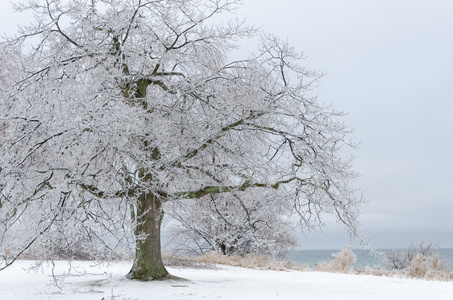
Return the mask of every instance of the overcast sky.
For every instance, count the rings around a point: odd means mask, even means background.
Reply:
[[[442,247],[453,247],[453,43],[453,1],[447,0],[349,0],[245,0],[244,6],[235,14],[240,18],[246,17],[248,23],[262,26],[263,30],[274,33],[288,41],[307,56],[306,66],[326,73],[315,93],[319,96],[319,100],[349,114],[346,119],[347,124],[356,130],[352,138],[362,146],[356,152],[355,169],[362,174],[356,185],[369,201],[369,206],[364,208],[362,215],[363,229],[369,231],[371,244],[378,248],[404,247],[422,241],[438,243]],[[301,238],[303,249],[331,248],[343,248],[349,244],[349,240],[344,234],[341,227],[333,222],[326,231],[327,237],[311,234]],[[11,33],[22,16],[10,14],[9,1],[0,0],[0,31]]]
[[[440,247],[453,247],[453,18],[453,1],[427,0],[422,1],[412,0],[329,0],[244,0],[245,4],[237,14],[247,17],[249,23],[262,25],[264,29],[285,38],[307,56],[306,65],[326,73],[316,91],[320,101],[329,104],[349,114],[346,119],[348,125],[356,129],[352,139],[362,145],[356,152],[355,169],[362,174],[356,186],[363,190],[370,205],[363,210],[362,221],[367,224],[362,228],[369,231],[371,243],[376,247],[404,247],[410,244],[423,241],[439,243]],[[348,242],[340,227],[333,223],[326,238],[310,235],[302,240],[303,248],[343,248]]]

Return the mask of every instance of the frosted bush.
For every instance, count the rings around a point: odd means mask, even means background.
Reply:
[[[406,270],[410,267],[412,260],[414,260],[418,254],[423,255],[421,256],[427,257],[431,256],[436,253],[436,248],[434,244],[422,242],[418,244],[412,244],[406,249],[399,250],[395,249],[388,253],[386,255],[388,262],[388,267],[393,270]]]
[[[319,263],[315,266],[315,270],[319,271],[332,272],[349,272],[352,268],[352,264],[356,262],[357,258],[355,254],[349,246],[348,248],[344,249],[337,253],[333,253],[332,256],[336,258],[329,262],[324,261]]]
[[[394,250],[387,254],[387,258],[389,262],[389,268],[395,271],[400,271],[405,275],[410,277],[419,278],[439,280],[449,280],[453,279],[453,274],[447,267],[445,260],[440,255],[438,249],[435,244],[422,242],[418,244],[411,244],[411,246],[403,250]]]
[[[451,274],[447,268],[445,260],[436,253],[429,256],[425,256],[421,254],[417,254],[415,258],[411,262],[409,270],[409,276],[417,278],[433,279],[440,280],[447,280],[451,279]]]

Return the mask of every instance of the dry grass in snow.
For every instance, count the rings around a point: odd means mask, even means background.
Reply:
[[[240,267],[252,269],[272,270],[277,271],[293,270],[297,270],[301,271],[310,269],[308,266],[301,265],[288,261],[284,259],[272,259],[266,256],[260,256],[253,254],[248,254],[243,257],[239,256],[229,255],[223,255],[219,253],[215,252],[210,252],[203,255],[194,258],[195,261],[207,263],[212,264],[217,264]]]
[[[376,268],[372,268],[368,266],[358,269],[352,268],[357,258],[350,247],[333,254],[334,259],[330,261],[324,261],[317,263],[313,269],[306,265],[302,265],[282,259],[272,259],[266,256],[260,256],[253,254],[249,254],[244,256],[224,255],[216,252],[212,252],[196,257],[191,257],[166,253],[163,256],[165,265],[178,268],[211,269],[215,269],[217,265],[223,265],[254,269],[281,271],[313,271],[365,275],[383,276],[403,278],[412,278],[443,281],[453,281],[453,272],[446,267],[445,261],[441,259],[438,255],[432,255],[426,257],[419,255],[411,262],[410,267],[406,270],[388,270]]]

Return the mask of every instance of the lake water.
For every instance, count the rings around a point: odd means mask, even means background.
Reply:
[[[341,250],[294,250],[288,252],[286,258],[287,260],[308,265],[312,268],[317,263],[324,261],[330,261],[334,259],[332,255],[333,253],[337,253]],[[383,254],[379,255],[371,253],[368,250],[354,249],[353,250],[357,257],[357,262],[352,267],[358,268],[366,266],[385,268],[388,264],[385,253],[393,250],[391,249],[381,249],[376,251]],[[439,250],[440,256],[445,259],[447,266],[450,270],[453,270],[453,248],[443,248]]]

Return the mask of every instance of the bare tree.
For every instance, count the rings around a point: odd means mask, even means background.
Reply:
[[[259,53],[241,61],[227,61],[236,40],[255,36],[256,30],[239,22],[217,24],[212,21],[216,15],[234,10],[239,0],[31,0],[27,4],[18,6],[18,10],[31,10],[35,17],[33,24],[22,27],[18,35],[1,42],[1,58],[15,57],[17,63],[1,90],[0,122],[4,123],[4,136],[0,149],[0,242],[1,268],[6,267],[32,246],[53,244],[55,233],[70,241],[80,235],[87,237],[87,246],[101,244],[113,253],[119,253],[133,244],[135,259],[128,278],[143,280],[163,278],[169,275],[161,261],[160,230],[164,202],[199,199],[209,201],[211,195],[236,194],[257,190],[277,191],[275,201],[288,203],[299,216],[300,225],[309,229],[322,225],[322,214],[335,214],[353,237],[358,235],[358,214],[363,200],[355,194],[349,183],[357,176],[351,169],[350,160],[341,158],[340,149],[351,144],[346,140],[350,131],[341,121],[342,113],[320,104],[310,93],[311,85],[320,75],[299,66],[301,56],[285,42],[270,35],[261,35]],[[48,246],[50,253],[57,247]]]

